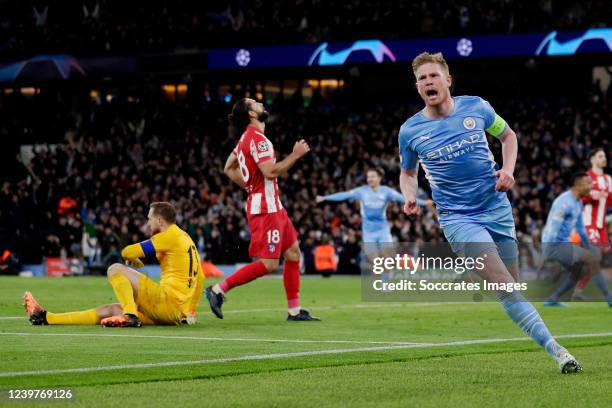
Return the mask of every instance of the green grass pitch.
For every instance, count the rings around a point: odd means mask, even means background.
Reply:
[[[287,322],[282,281],[274,277],[261,279],[229,293],[224,321],[213,317],[204,298],[198,311],[199,324],[193,326],[126,329],[77,326],[30,326],[21,307],[21,294],[30,289],[42,305],[53,312],[80,310],[115,301],[111,288],[104,278],[20,278],[4,277],[0,279],[0,389],[27,388],[71,387],[76,395],[71,407],[122,407],[141,406],[206,407],[211,406],[234,407],[421,406],[609,406],[612,377],[612,310],[604,303],[575,303],[566,309],[548,309],[537,306],[550,329],[584,366],[582,374],[562,376],[548,355],[522,334],[496,303],[361,303],[359,278],[303,279],[301,293],[303,306],[322,318],[323,322]],[[7,402],[5,398],[0,404],[7,407],[32,406],[32,403]]]

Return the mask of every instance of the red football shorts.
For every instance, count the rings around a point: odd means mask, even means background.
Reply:
[[[280,211],[275,213],[252,215],[247,215],[251,238],[249,249],[249,255],[252,257],[272,259],[279,259],[285,251],[291,247],[298,240],[298,234],[287,214],[286,209]]]

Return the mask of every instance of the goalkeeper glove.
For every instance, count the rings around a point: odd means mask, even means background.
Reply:
[[[181,321],[182,324],[193,325],[197,323],[197,319],[195,310],[190,310],[188,313],[188,315],[184,317]]]
[[[142,261],[138,258],[133,258],[135,259],[126,259],[125,264],[133,268],[140,268],[144,267],[144,265]]]

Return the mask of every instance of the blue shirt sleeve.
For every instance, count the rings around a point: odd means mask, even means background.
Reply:
[[[406,130],[402,127],[400,130],[398,138],[399,140],[399,146],[400,156],[401,168],[407,170],[416,169],[417,165],[418,157],[417,153],[410,147],[409,136]]]
[[[566,218],[567,208],[566,203],[564,203],[562,199],[557,198],[554,202],[549,212],[549,216],[545,228],[548,229],[550,236],[557,237]]]
[[[490,127],[493,123],[495,121],[496,113],[495,111],[488,101],[481,99],[481,109],[484,119],[484,128],[486,129]]]
[[[340,192],[328,195],[323,197],[324,201],[342,201],[359,199],[359,195],[357,189],[355,189],[348,191],[344,192]]]

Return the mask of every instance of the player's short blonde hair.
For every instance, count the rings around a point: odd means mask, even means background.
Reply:
[[[448,65],[443,56],[442,52],[431,54],[427,52],[423,52],[414,58],[412,62],[412,67],[415,78],[418,68],[422,65],[429,63],[435,63],[440,65],[443,69],[447,76],[449,73],[449,69]]]

